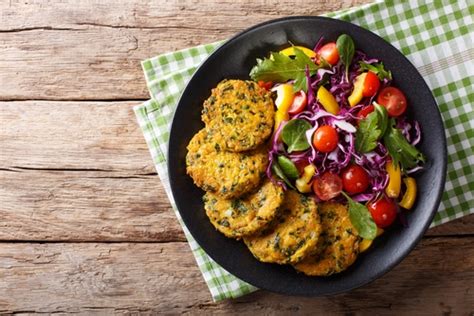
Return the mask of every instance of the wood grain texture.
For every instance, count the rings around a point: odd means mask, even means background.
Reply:
[[[28,101],[26,102],[0,102],[0,146],[2,150],[0,156],[0,168],[12,168],[16,167],[40,169],[70,169],[110,171],[123,172],[131,171],[132,175],[154,174],[155,170],[148,149],[132,109],[138,102],[66,102]]]
[[[147,99],[148,95],[140,66],[140,60],[165,52],[223,39],[255,24],[271,19],[292,15],[314,15],[349,7],[369,0],[312,2],[304,1],[193,1],[123,1],[119,4],[112,0],[96,2],[84,1],[0,1],[0,50],[2,54],[0,60],[0,100],[49,99],[61,100],[70,99],[80,100],[89,99],[97,100],[112,99]]]
[[[212,303],[199,271],[186,243],[142,244],[138,243],[104,244],[64,244],[60,243],[38,244],[0,244],[0,312],[41,312],[122,313],[126,312],[165,313],[204,313],[261,314],[265,315],[302,313],[307,314],[332,314],[353,313],[395,315],[407,314],[426,315],[448,314],[465,315],[474,312],[474,297],[472,293],[474,281],[474,258],[473,237],[463,238],[437,238],[424,240],[415,251],[390,273],[369,285],[347,294],[317,298],[285,297],[263,291],[234,300],[218,304]],[[460,264],[448,262],[444,258],[456,258]]]
[[[8,171],[0,171],[0,235],[0,240],[65,241],[168,241],[185,240],[184,236],[159,180],[157,176],[122,176],[104,172],[30,171],[19,170],[14,172]]]

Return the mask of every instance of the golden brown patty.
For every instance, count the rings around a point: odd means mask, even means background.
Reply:
[[[338,203],[327,202],[319,205],[319,214],[321,219],[322,229],[320,240],[317,246],[320,252],[305,259],[293,266],[299,271],[312,276],[325,276],[340,272],[346,269],[353,264],[357,257],[359,252],[359,237],[349,218],[347,207]]]
[[[273,101],[269,92],[259,86],[254,81],[232,80],[223,80],[213,89],[210,97],[204,102],[202,114],[202,120],[205,122],[206,126],[216,130],[220,133],[222,137],[220,145],[226,150],[238,152],[254,149],[265,141],[269,137],[272,132],[274,123],[274,108]]]
[[[242,153],[235,153],[223,151],[218,143],[219,135],[211,130],[201,129],[191,140],[187,147],[188,151],[186,158],[187,172],[193,179],[196,185],[207,191],[213,192],[223,198],[229,199],[238,197],[246,193],[254,190],[258,185],[265,172],[268,162],[267,152],[265,147],[261,147],[253,151]]]
[[[264,262],[270,262],[282,264],[295,263],[299,261],[309,254],[315,249],[321,229],[316,203],[310,198],[290,190],[285,192],[284,202],[281,207],[280,213],[270,227],[265,231],[260,234],[244,237],[244,241],[250,250],[257,259]]]
[[[213,225],[221,232],[228,237],[240,239],[243,236],[247,236],[265,228],[275,217],[279,208],[283,201],[284,193],[282,188],[268,180],[266,181],[259,190],[253,193],[237,199],[223,199],[216,195],[208,192],[203,197],[205,204],[206,213]]]

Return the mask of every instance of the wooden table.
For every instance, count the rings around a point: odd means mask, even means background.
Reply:
[[[141,132],[136,123],[131,107],[149,98],[139,63],[143,59],[165,52],[225,38],[258,22],[289,15],[314,15],[367,1],[281,1],[273,3],[260,1],[152,1],[92,1],[53,0],[47,1],[11,0],[0,2],[0,304],[0,312],[11,313],[113,313],[159,312],[176,313],[294,313],[387,313],[472,314],[474,303],[474,217],[470,216],[430,230],[417,248],[395,269],[370,285],[343,295],[319,298],[285,297],[263,291],[232,301],[213,303],[156,174]]]

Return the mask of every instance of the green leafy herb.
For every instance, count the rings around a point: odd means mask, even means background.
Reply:
[[[390,70],[386,70],[382,62],[374,64],[369,64],[361,61],[359,63],[362,71],[363,70],[367,70],[371,71],[376,74],[381,81],[385,79],[392,80],[392,75]]]
[[[283,180],[289,187],[295,190],[296,190],[295,188],[290,181],[286,176],[282,170],[280,166],[277,161],[274,161],[272,165],[272,170],[276,176]]]
[[[359,126],[356,132],[355,137],[355,145],[357,152],[362,153],[370,152],[375,149],[377,145],[377,141],[382,137],[387,127],[388,115],[386,109],[382,106],[374,102],[375,111],[371,113],[364,119],[360,121]]]
[[[296,179],[300,176],[298,170],[293,162],[288,158],[285,156],[281,155],[277,157],[280,168],[283,172],[288,178],[292,179]]]
[[[250,70],[250,76],[253,80],[257,81],[261,80],[266,81],[271,81],[277,83],[286,82],[293,79],[295,80],[294,87],[294,91],[303,90],[307,93],[307,85],[305,73],[307,66],[311,75],[313,75],[317,72],[318,67],[313,61],[298,48],[294,47],[295,56],[292,58],[278,52],[271,52],[271,58],[257,59],[257,64]]]
[[[371,215],[366,206],[362,204],[355,201],[345,193],[343,191],[342,193],[346,198],[348,202],[348,207],[349,217],[353,226],[355,227],[361,237],[367,239],[372,240],[376,237],[377,231],[377,227]]]
[[[340,59],[345,66],[346,78],[347,82],[348,80],[349,67],[352,61],[355,51],[355,45],[352,39],[349,35],[345,34],[341,34],[338,38],[336,42],[336,46],[339,53]]]
[[[395,127],[396,123],[395,119],[391,118],[389,122],[387,129],[383,138],[385,145],[395,164],[400,163],[403,171],[413,168],[417,166],[419,162],[424,162],[425,158],[423,154],[416,148],[410,144],[408,142],[402,133],[401,130]]]
[[[383,106],[375,102],[373,102],[374,107],[376,114],[377,112],[378,119],[378,123],[377,125],[381,133],[381,136],[383,136],[387,128],[388,124],[388,114],[387,109]]]
[[[288,147],[288,152],[290,153],[296,151],[300,151],[308,149],[310,145],[307,140],[305,135],[306,131],[312,127],[310,123],[305,120],[299,119],[293,119],[288,122],[283,128],[281,136],[283,141]]]

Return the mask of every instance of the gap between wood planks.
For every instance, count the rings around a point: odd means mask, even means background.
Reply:
[[[110,240],[97,241],[91,240],[4,240],[0,239],[0,243],[32,244],[157,244],[180,243],[188,243],[188,241],[180,239],[172,240],[171,239],[167,240],[158,241],[148,240],[143,241],[143,240],[138,241],[128,240],[116,240],[118,241]],[[461,235],[424,235],[423,238],[425,240],[429,240],[433,241],[445,239],[461,239],[474,238],[474,234],[465,234]]]

